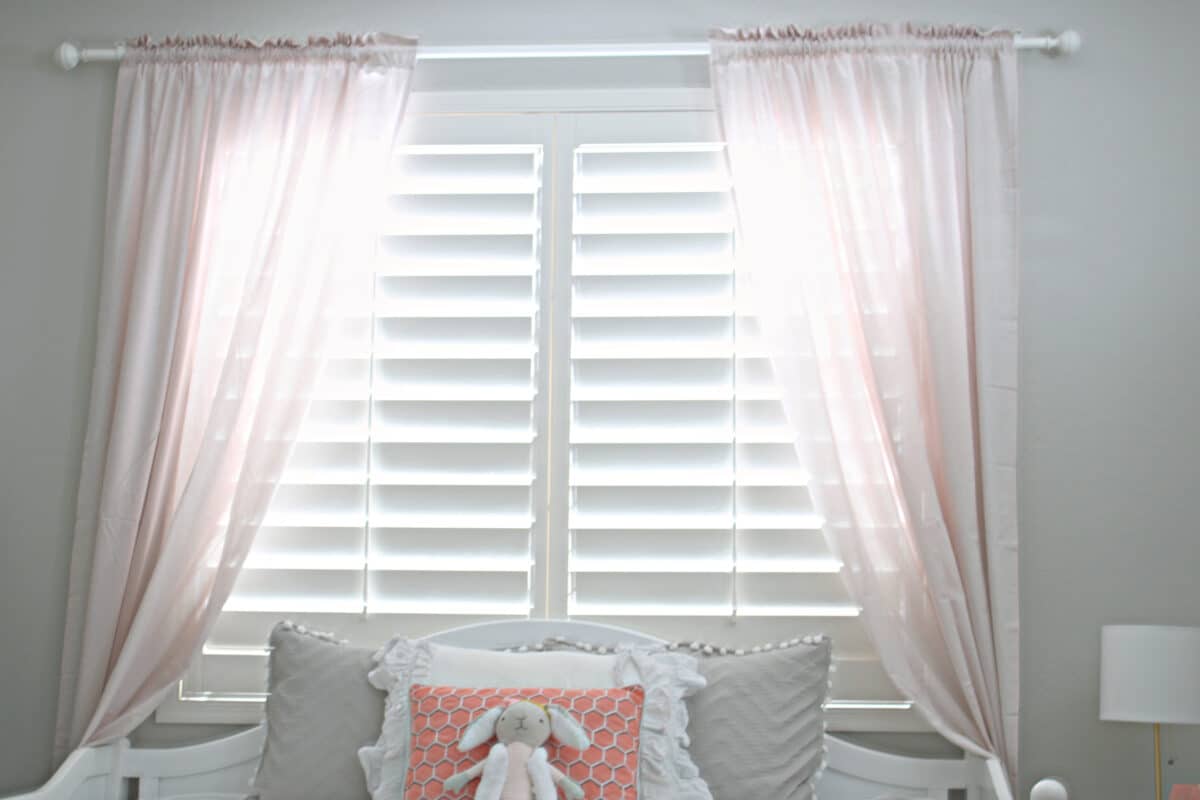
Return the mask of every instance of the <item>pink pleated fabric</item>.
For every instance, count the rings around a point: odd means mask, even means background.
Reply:
[[[1012,34],[965,29],[867,25],[829,31],[757,30],[714,33],[711,71],[732,174],[739,224],[739,282],[750,294],[811,482],[814,502],[888,674],[942,735],[969,751],[1001,761],[1012,781],[1016,771],[1019,694],[1019,640],[1016,498],[1017,314],[1016,59]]]
[[[124,736],[143,720],[181,677],[223,606],[259,526],[306,411],[311,386],[324,361],[330,321],[369,278],[388,165],[406,100],[415,56],[414,41],[381,35],[262,43],[211,38],[130,43],[119,69],[110,157],[106,233],[95,361],[79,491],[55,753]]]

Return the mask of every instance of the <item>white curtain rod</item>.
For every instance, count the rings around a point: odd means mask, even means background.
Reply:
[[[425,46],[418,47],[417,60],[478,60],[501,59],[590,58],[630,57],[707,57],[710,53],[708,42],[667,42],[630,44],[500,45]],[[63,70],[70,70],[83,63],[120,61],[125,47],[121,44],[96,47],[68,41],[63,43],[54,51],[54,60]],[[1079,51],[1081,44],[1081,36],[1071,29],[1058,34],[1036,37],[1016,36],[1015,44],[1017,49],[1038,51],[1051,55],[1069,55]]]

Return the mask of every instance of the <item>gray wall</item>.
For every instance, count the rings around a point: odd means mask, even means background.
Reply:
[[[1198,102],[1200,5],[1187,0],[1146,2],[1013,0],[815,0],[803,5],[783,0],[604,0],[587,4],[556,1],[274,0],[159,0],[0,0],[0,559],[0,792],[34,786],[48,775],[75,490],[89,378],[101,242],[105,164],[114,69],[95,65],[66,76],[52,67],[47,54],[65,36],[104,41],[136,33],[231,32],[254,35],[381,29],[418,34],[429,43],[696,39],[707,25],[790,21],[811,24],[873,18],[1022,26],[1027,32],[1073,25],[1085,34],[1085,50],[1068,62],[1023,55],[1024,251],[1022,285],[1021,485],[1024,713],[1021,740],[1023,791],[1037,775],[1058,774],[1070,779],[1077,798],[1122,800],[1149,795],[1150,738],[1145,728],[1097,721],[1098,632],[1105,621],[1200,623],[1195,577],[1200,561],[1200,528],[1195,514],[1198,382],[1200,253],[1200,106]],[[1200,781],[1200,737],[1183,730],[1168,733],[1169,779]]]

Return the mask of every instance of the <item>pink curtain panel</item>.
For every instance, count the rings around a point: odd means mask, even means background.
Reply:
[[[124,736],[143,720],[185,672],[231,591],[305,414],[311,385],[323,362],[331,314],[369,275],[388,163],[407,97],[415,54],[414,41],[383,35],[259,43],[211,38],[130,43],[119,69],[110,156],[106,233],[95,362],[79,492],[55,753]]]
[[[1015,777],[1019,688],[1017,538],[1015,481],[1017,342],[1016,62],[1012,33],[969,29],[866,25],[834,30],[762,29],[714,33],[711,70],[732,176],[739,223],[739,278],[748,289],[798,443],[824,527],[888,674],[938,731],[965,750],[1000,759]]]

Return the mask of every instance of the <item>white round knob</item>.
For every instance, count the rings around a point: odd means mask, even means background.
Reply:
[[[1080,50],[1082,43],[1082,37],[1076,30],[1064,30],[1056,37],[1057,41],[1054,47],[1054,54],[1059,55],[1071,55],[1076,53]]]
[[[79,64],[80,60],[80,52],[78,46],[71,42],[64,42],[54,51],[54,58],[56,63],[64,70],[71,70]]]
[[[1068,800],[1068,792],[1066,787],[1060,780],[1053,778],[1045,778],[1036,783],[1033,787],[1030,794],[1030,800]]]

